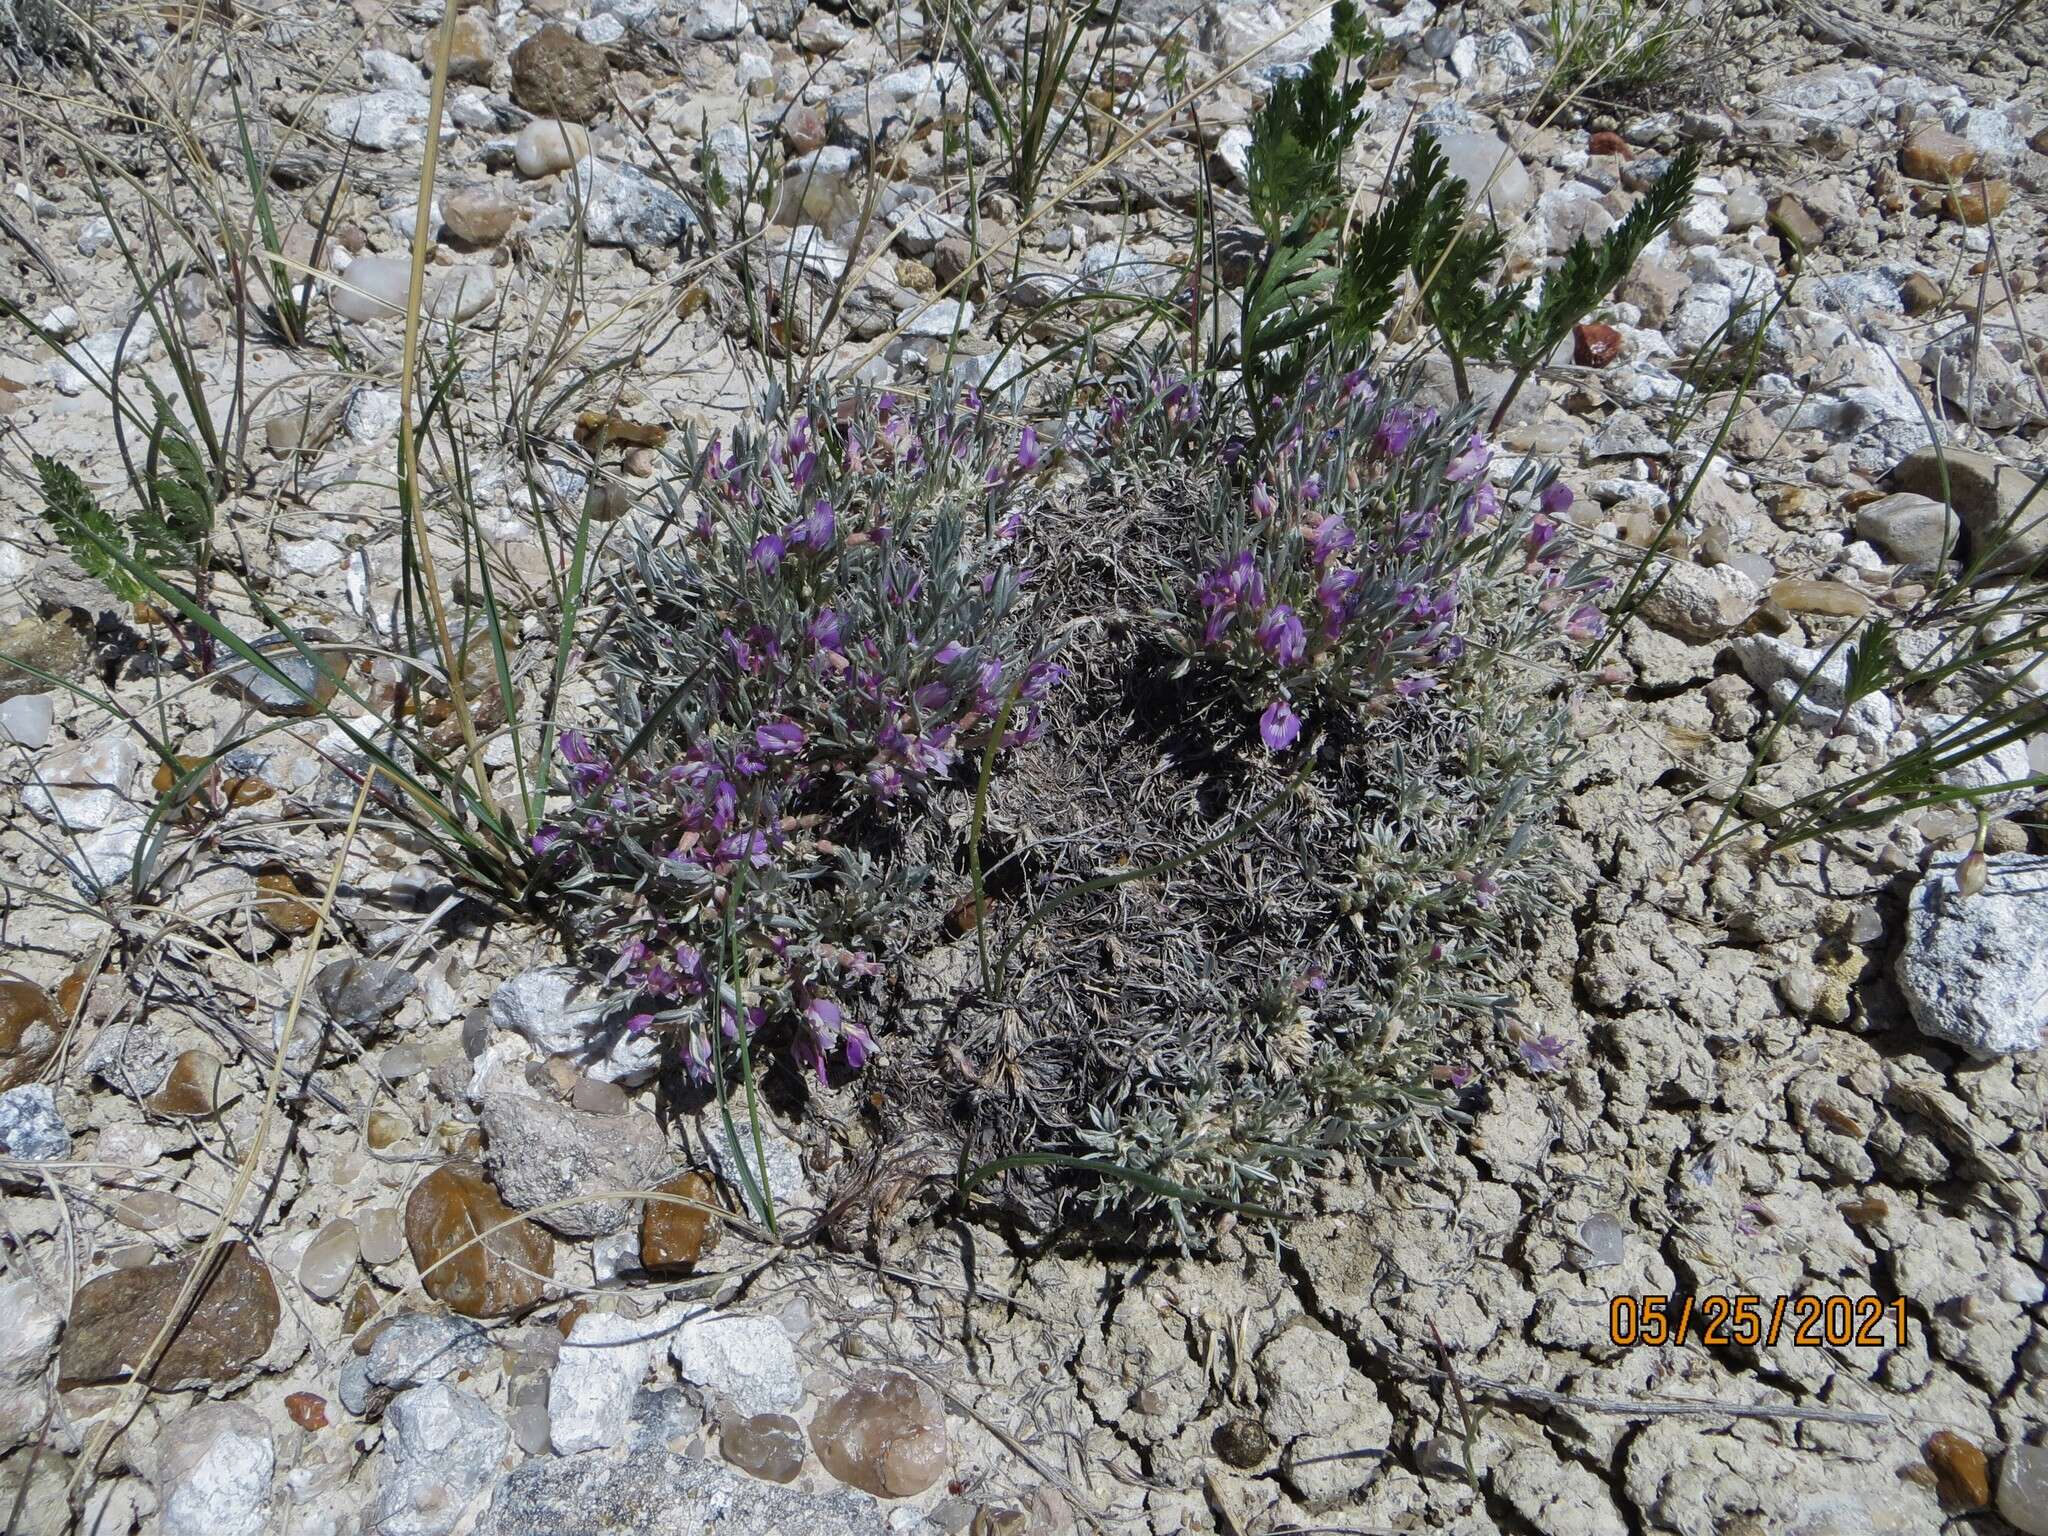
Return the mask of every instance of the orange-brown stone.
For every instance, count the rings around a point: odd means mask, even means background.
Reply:
[[[553,1239],[532,1222],[517,1220],[476,1167],[448,1163],[423,1179],[408,1199],[405,1218],[406,1239],[427,1293],[462,1315],[477,1317],[507,1316],[539,1301],[552,1270]]]
[[[690,1171],[658,1187],[657,1193],[678,1198],[669,1200],[650,1200],[644,1206],[640,1234],[640,1254],[643,1267],[650,1270],[680,1269],[694,1265],[704,1251],[716,1245],[717,1237],[712,1184],[703,1175]]]

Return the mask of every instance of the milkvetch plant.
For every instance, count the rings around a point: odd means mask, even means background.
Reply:
[[[708,1079],[718,1043],[705,1037],[703,999],[723,988],[715,1015],[729,1040],[767,1030],[821,1079],[835,1061],[857,1069],[873,1047],[863,995],[895,937],[890,922],[926,878],[926,870],[877,858],[862,841],[920,811],[934,788],[977,764],[1002,719],[999,754],[1036,739],[1060,666],[1020,642],[1015,616],[1026,577],[1012,557],[1036,475],[1052,453],[1034,430],[1004,424],[971,391],[926,402],[863,394],[836,407],[821,395],[701,450],[691,491],[632,555],[622,629],[607,654],[616,676],[616,724],[600,738],[565,733],[560,754],[573,805],[534,840],[571,895],[588,903],[588,933],[613,954],[612,977],[635,1002],[633,1025],[669,1033],[687,1070]],[[718,945],[729,925],[739,965],[720,966]]]

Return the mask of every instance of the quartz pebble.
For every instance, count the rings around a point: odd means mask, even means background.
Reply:
[[[801,1472],[807,1451],[801,1424],[786,1415],[769,1413],[742,1418],[720,1428],[720,1453],[724,1460],[758,1478],[775,1483],[789,1483]]]
[[[356,1224],[362,1260],[374,1266],[396,1262],[404,1251],[404,1235],[400,1213],[393,1207],[381,1207],[361,1215]]]
[[[407,301],[410,276],[410,263],[395,257],[361,256],[351,262],[332,291],[331,303],[335,313],[342,319],[362,323],[401,313]]]
[[[493,245],[504,239],[518,216],[518,208],[510,199],[488,186],[476,186],[453,193],[443,202],[443,219],[448,231],[459,240],[475,246]]]
[[[2025,1536],[2048,1536],[2048,1447],[2015,1443],[2006,1450],[2002,1459],[1997,1496],[1998,1514]]]
[[[328,1300],[338,1295],[354,1272],[361,1251],[357,1227],[353,1221],[344,1218],[330,1222],[322,1228],[302,1254],[299,1269],[300,1283],[308,1293],[321,1300]]]
[[[569,169],[590,152],[588,132],[580,125],[555,119],[537,119],[521,129],[515,142],[514,157],[519,174],[530,179]]]
[[[852,1386],[818,1411],[811,1424],[811,1440],[821,1462],[836,1479],[882,1498],[904,1498],[923,1492],[945,1475],[949,1455],[944,1408],[933,1389],[904,1373],[870,1369],[857,1376]]]

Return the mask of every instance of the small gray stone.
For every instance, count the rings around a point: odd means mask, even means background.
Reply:
[[[633,1201],[623,1198],[577,1198],[588,1191],[647,1189],[657,1182],[671,1156],[659,1124],[649,1114],[594,1114],[502,1087],[485,1093],[479,1114],[486,1138],[486,1161],[500,1195],[513,1209],[534,1211],[534,1220],[570,1238],[592,1238],[619,1230],[633,1217]]]
[[[1702,641],[1716,638],[1739,628],[1753,613],[1763,593],[1756,583],[1732,565],[1704,567],[1680,559],[1664,562],[1655,574],[1655,585],[1643,599],[1641,612],[1647,621],[1676,635]]]
[[[1934,865],[1913,892],[1908,905],[1906,935],[1894,974],[1922,1033],[1957,1045],[1981,1059],[2039,1048],[2048,1024],[2048,858],[2023,854],[1989,857],[1983,889],[1967,897],[1957,888],[1955,876],[1960,858],[1946,858]]]
[[[875,1500],[845,1488],[815,1494],[760,1481],[717,1460],[683,1457],[656,1442],[636,1447],[621,1461],[552,1458],[530,1460],[506,1476],[482,1526],[494,1536],[599,1536],[608,1532],[633,1532],[635,1536],[698,1536],[712,1528],[724,1536],[783,1536],[792,1531],[811,1536],[883,1536],[888,1527]]]
[[[2018,1443],[2008,1447],[2003,1456],[1997,1493],[1997,1512],[2023,1536],[2048,1536],[2048,1447]]]
[[[696,219],[681,198],[637,168],[587,157],[577,162],[563,189],[563,204],[573,214],[580,207],[586,237],[592,244],[638,248],[674,246],[696,229]]]
[[[1880,546],[1902,564],[1931,566],[1959,554],[1961,526],[1945,504],[1931,497],[1911,492],[1897,492],[1858,508],[1854,527],[1858,535]]]
[[[418,983],[411,974],[388,961],[364,957],[353,957],[329,963],[314,978],[314,993],[332,1021],[356,1029],[386,1021],[417,989]]]
[[[2048,492],[2035,494],[2036,478],[1987,453],[1947,445],[1939,451],[1927,446],[1912,453],[1891,472],[1894,488],[1938,499],[1947,494],[1969,537],[1968,556],[1973,561],[1984,560],[1983,576],[2029,572],[2048,559]]]
[[[46,1083],[29,1083],[0,1094],[0,1144],[12,1158],[27,1161],[54,1161],[69,1157],[71,1150],[70,1134],[56,1108],[54,1090]]]

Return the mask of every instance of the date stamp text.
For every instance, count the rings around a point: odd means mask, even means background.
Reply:
[[[1908,1318],[1904,1298],[1888,1300],[1874,1296],[1818,1295],[1777,1296],[1700,1294],[1661,1296],[1615,1296],[1610,1303],[1609,1338],[1616,1348],[1655,1347],[1692,1341],[1708,1349],[1733,1346],[1773,1348],[1782,1340],[1800,1348],[1903,1347],[1907,1338]]]

